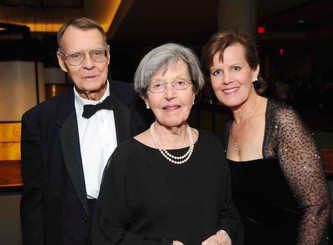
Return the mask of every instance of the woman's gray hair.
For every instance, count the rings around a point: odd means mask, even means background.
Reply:
[[[151,79],[156,73],[162,69],[165,71],[172,65],[178,64],[176,63],[181,60],[187,64],[190,77],[193,85],[193,89],[195,93],[199,92],[202,88],[204,84],[204,80],[202,72],[200,68],[200,64],[196,55],[192,50],[181,45],[173,43],[168,43],[153,49],[143,57],[135,73],[134,80],[134,85],[135,91],[139,93],[142,97],[147,97],[147,90],[150,84]]]

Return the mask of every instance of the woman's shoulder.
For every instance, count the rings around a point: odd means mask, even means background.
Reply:
[[[113,170],[119,172],[123,172],[128,170],[125,169],[132,168],[137,163],[141,161],[144,161],[145,157],[144,158],[143,144],[139,142],[135,139],[134,138],[130,138],[130,139],[124,141],[117,146],[111,156],[109,160],[109,165],[112,166]]]
[[[269,98],[268,101],[267,105],[267,109],[268,111],[283,110],[281,111],[286,110],[295,110],[292,107],[282,102],[274,100]]]
[[[215,134],[208,130],[201,129],[197,129],[198,133],[200,138],[212,140],[218,140],[217,136]]]
[[[133,153],[136,149],[136,146],[137,142],[134,138],[130,138],[124,141],[119,144],[118,145],[115,149],[112,155],[117,157],[128,156],[132,155],[132,151]]]
[[[225,157],[223,144],[221,140],[213,133],[211,131],[199,129],[198,131],[199,133],[199,138],[197,146],[197,150],[199,154],[202,161],[206,162],[206,166],[211,166],[215,168],[217,165],[218,169],[222,167],[223,169],[226,164],[226,160]]]
[[[203,144],[201,145],[205,145],[209,147],[210,147],[214,145],[220,146],[221,144],[221,142],[215,134],[210,131],[201,129],[197,129],[198,131],[199,136],[198,139],[198,143]]]
[[[272,117],[279,121],[291,121],[300,120],[300,116],[298,112],[292,107],[283,103],[284,102],[279,102],[269,98],[267,108],[267,114],[269,119],[272,115]]]
[[[267,123],[266,129],[270,128],[271,130],[267,132],[269,136],[269,132],[278,132],[280,136],[279,138],[283,139],[285,135],[285,137],[290,137],[290,135],[297,135],[297,137],[304,136],[311,137],[311,129],[306,123],[298,112],[298,111],[291,107],[280,102],[270,101],[271,108],[268,107],[269,112],[267,114]],[[280,130],[274,130],[278,128]],[[272,139],[275,137],[271,137]],[[270,137],[267,137],[269,139]]]

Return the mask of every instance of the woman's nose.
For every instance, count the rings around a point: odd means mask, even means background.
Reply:
[[[232,81],[232,77],[230,73],[229,72],[225,72],[223,78],[223,83],[226,84],[230,84]]]
[[[175,90],[172,83],[166,83],[165,92],[164,90],[165,94],[165,96],[168,100],[169,99],[174,97]]]

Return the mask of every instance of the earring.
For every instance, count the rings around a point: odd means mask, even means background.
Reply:
[[[195,100],[194,99],[192,105],[196,104],[195,103]]]
[[[146,103],[146,109],[150,109],[150,107],[148,103]]]

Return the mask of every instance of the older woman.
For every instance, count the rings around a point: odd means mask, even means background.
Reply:
[[[132,245],[139,244],[208,245],[237,244],[236,239],[238,230],[240,229],[237,211],[233,205],[231,198],[229,172],[219,140],[209,132],[196,130],[188,125],[187,121],[197,92],[202,88],[204,81],[196,56],[190,49],[176,44],[165,44],[150,51],[141,61],[135,75],[135,88],[155,116],[155,121],[148,130],[138,135],[134,138],[118,146],[111,158],[106,170],[97,205],[93,227],[93,238],[94,244],[113,244]]]
[[[233,197],[241,215],[245,230],[245,243],[250,245],[273,244],[293,245],[297,244],[312,245],[325,243],[330,214],[330,201],[326,179],[318,149],[310,132],[305,126],[297,112],[289,107],[260,95],[266,85],[259,75],[259,59],[255,44],[247,33],[233,32],[222,32],[214,35],[205,46],[202,53],[202,59],[211,81],[211,85],[218,100],[223,104],[230,108],[233,116],[225,125],[224,136],[226,155],[231,169]]]

